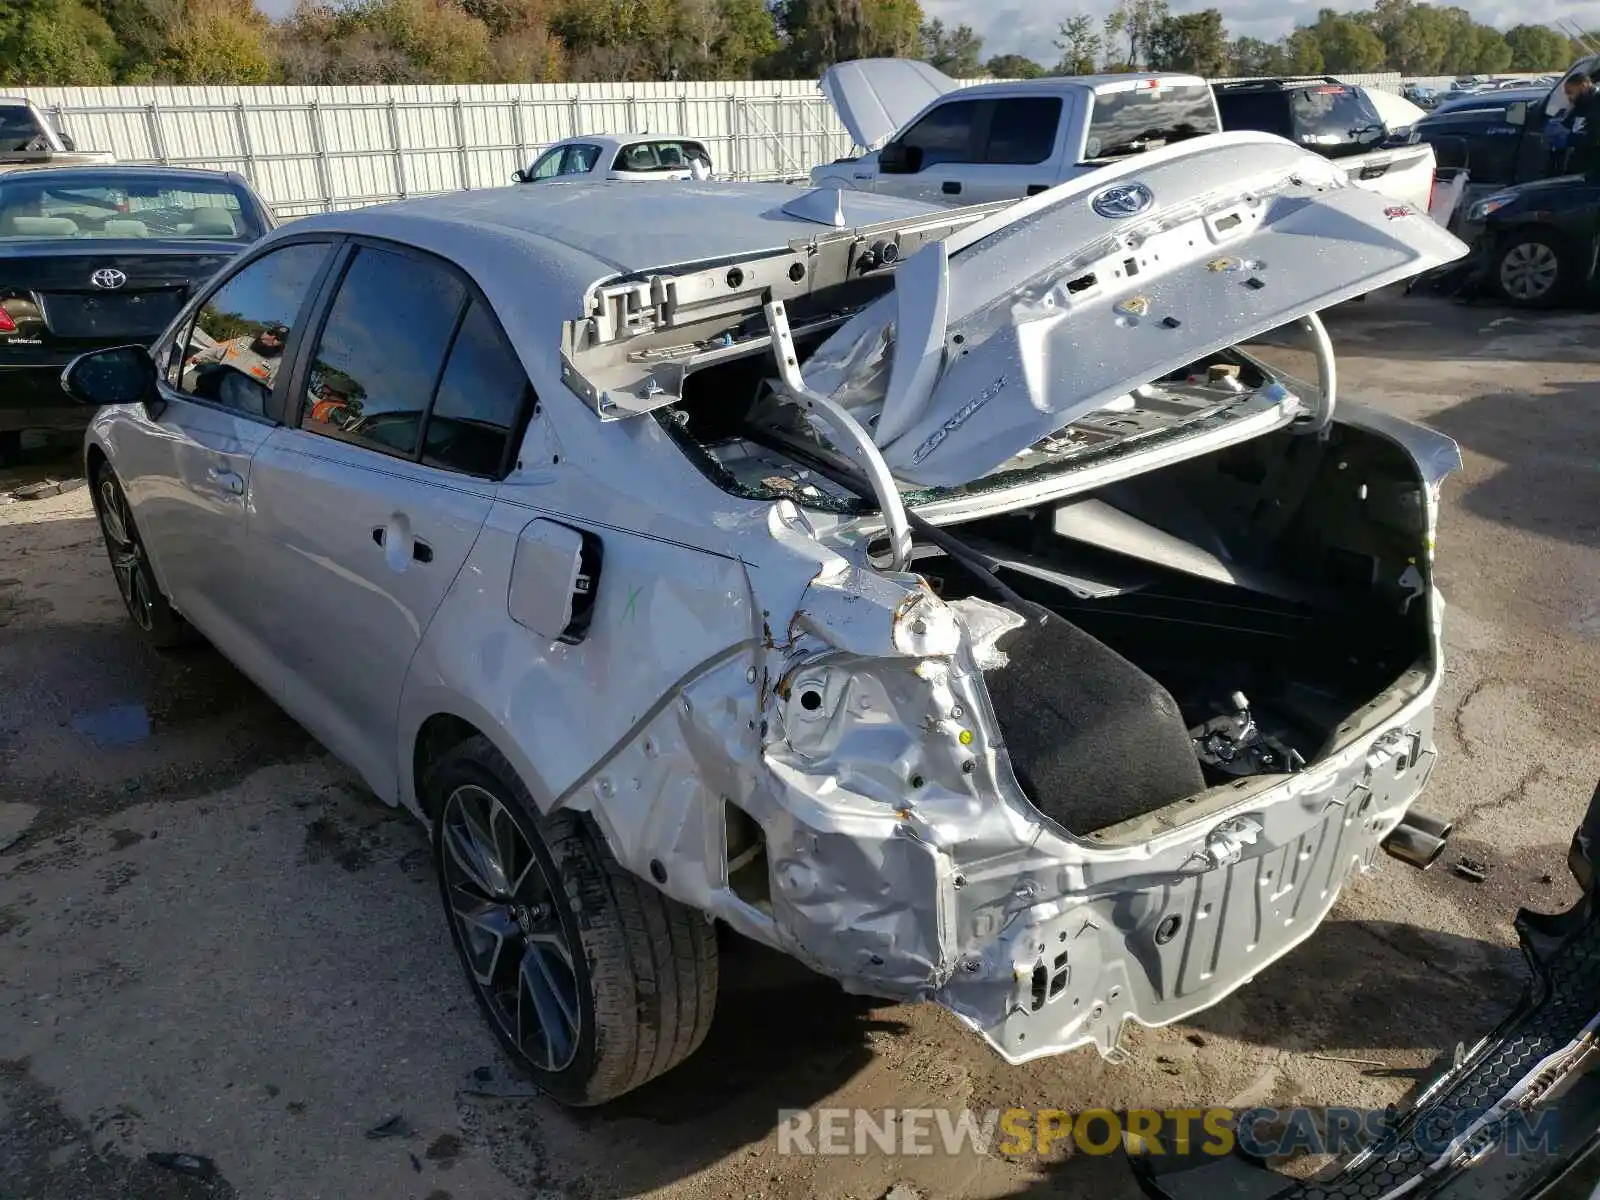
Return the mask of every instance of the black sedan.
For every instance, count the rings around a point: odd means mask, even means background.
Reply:
[[[1508,303],[1521,307],[1543,307],[1590,298],[1600,292],[1600,277],[1596,268],[1596,254],[1600,241],[1600,177],[1570,176],[1524,184],[1495,193],[1475,203],[1467,213],[1466,228],[1479,228],[1473,263],[1478,290],[1495,292]]]
[[[0,461],[16,453],[23,429],[82,429],[90,415],[60,389],[60,372],[69,361],[86,349],[154,339],[178,313],[195,287],[275,224],[269,210],[239,174],[179,168],[98,165],[73,167],[22,168],[0,172]]]

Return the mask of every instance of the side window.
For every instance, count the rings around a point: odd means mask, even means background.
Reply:
[[[988,142],[983,161],[994,164],[1034,165],[1045,162],[1053,156],[1062,110],[1062,100],[1058,97],[1021,97],[996,101],[990,124]]]
[[[414,458],[423,422],[465,294],[462,285],[444,268],[413,256],[362,246],[347,269],[329,311],[310,368],[301,425],[305,430],[389,454]]]
[[[548,179],[557,176],[561,171],[563,161],[567,148],[558,146],[546,153],[536,160],[529,174],[532,179]]]
[[[268,415],[268,403],[295,320],[330,251],[326,243],[296,243],[268,253],[248,264],[208,298],[178,342],[183,346],[176,363],[169,363],[169,379],[182,392],[257,416]]]
[[[620,149],[612,169],[634,172],[654,171],[660,168],[654,145],[647,143],[639,143]]]
[[[600,148],[592,145],[575,145],[568,148],[561,172],[562,175],[585,174],[593,170],[600,154]]]
[[[985,101],[956,101],[939,106],[928,113],[899,139],[907,147],[922,150],[922,168],[944,163],[975,162],[974,136]]]
[[[531,389],[520,362],[506,342],[489,310],[481,302],[473,301],[452,346],[431,413],[426,424],[422,463],[479,476],[498,477],[506,458],[508,441],[518,430],[519,419]]]

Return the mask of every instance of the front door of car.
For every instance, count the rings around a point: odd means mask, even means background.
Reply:
[[[910,156],[905,171],[884,171],[880,168],[873,190],[928,202],[964,205],[1019,198],[1040,191],[1058,182],[1065,100],[1059,96],[1027,96],[985,100],[945,100],[916,121],[894,141]]]
[[[284,353],[332,250],[328,241],[306,241],[283,246],[249,262],[212,292],[189,321],[158,349],[165,369],[158,385],[161,404],[146,407],[142,435],[119,442],[117,466],[160,580],[172,603],[226,655],[270,691],[274,672],[261,647],[247,537],[252,461],[276,424],[275,390]]]
[[[300,415],[272,433],[253,464],[252,552],[261,560],[267,635],[285,671],[285,707],[383,796],[395,795],[396,723],[402,685],[421,637],[457,575],[493,504],[523,394],[514,384],[497,383],[486,372],[509,357],[517,379],[522,375],[483,301],[443,262],[384,244],[364,243],[354,249],[308,350],[298,356],[294,382]]]

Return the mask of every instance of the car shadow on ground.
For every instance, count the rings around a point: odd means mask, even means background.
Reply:
[[[1600,549],[1600,402],[1600,382],[1547,386],[1540,394],[1498,392],[1476,395],[1434,415],[1429,424],[1458,441],[1465,455],[1477,454],[1504,465],[1487,478],[1475,479],[1470,460],[1458,503],[1477,516],[1549,538]]]

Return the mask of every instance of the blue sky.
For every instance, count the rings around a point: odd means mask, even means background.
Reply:
[[[952,25],[970,23],[985,39],[985,55],[1016,51],[1045,62],[1056,56],[1051,43],[1060,21],[1081,11],[1103,16],[1114,0],[1088,0],[1084,3],[1067,0],[920,0],[925,13]],[[1230,33],[1275,40],[1299,23],[1309,23],[1330,0],[1243,0],[1237,3],[1212,0],[1222,10]],[[1600,27],[1600,0],[1541,0],[1533,6],[1511,0],[1456,0],[1481,20],[1504,28],[1522,21],[1569,19],[1586,28]],[[294,0],[257,0],[258,5],[274,17],[290,10]],[[1173,11],[1191,11],[1212,6],[1204,0],[1174,0]],[[1335,8],[1355,7],[1360,0],[1331,0]]]

